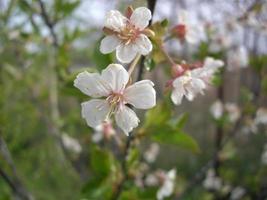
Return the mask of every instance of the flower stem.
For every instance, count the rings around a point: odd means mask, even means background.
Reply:
[[[131,76],[131,75],[133,72],[135,68],[141,57],[141,56],[142,55],[138,54],[130,65],[128,71],[129,76]]]
[[[163,53],[167,61],[172,65],[176,65],[176,63],[174,61],[167,52],[163,46],[164,45],[160,45],[162,53]]]

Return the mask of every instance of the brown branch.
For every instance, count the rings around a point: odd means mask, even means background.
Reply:
[[[51,35],[53,39],[53,45],[56,47],[60,46],[58,44],[58,39],[54,29],[55,25],[55,21],[54,23],[49,17],[45,8],[45,6],[42,0],[38,0],[38,1],[40,8],[41,12],[40,14],[49,30]]]
[[[25,200],[32,200],[34,199],[32,195],[27,191],[25,186],[22,183],[22,182],[18,176],[16,170],[16,168],[9,150],[2,136],[0,136],[0,152],[5,161],[11,169],[12,173],[12,179],[1,167],[0,170],[0,174],[3,178],[7,184],[11,189],[14,195],[20,199]]]

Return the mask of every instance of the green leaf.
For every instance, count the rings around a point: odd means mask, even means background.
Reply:
[[[150,110],[146,113],[146,117],[144,125],[145,127],[152,126],[155,124],[159,124],[158,125],[166,123],[170,118],[171,116],[171,110],[170,106],[165,103],[158,103],[154,108]]]
[[[170,144],[172,145],[176,145],[187,150],[189,150],[194,153],[199,153],[200,151],[198,144],[194,138],[188,134],[185,133],[168,125],[163,125],[156,127],[151,130],[152,132],[153,130],[152,138],[156,141],[162,143]]]
[[[183,113],[183,114],[179,116],[177,123],[176,121],[176,126],[179,130],[180,129],[184,128],[185,125],[188,120],[189,116],[189,114],[187,113]]]
[[[150,71],[154,69],[156,65],[155,60],[154,62],[153,58],[146,58],[144,63],[146,70]]]
[[[97,147],[94,147],[91,152],[91,165],[92,169],[97,175],[101,177],[105,177],[109,175],[111,168],[112,163],[110,154],[107,152]]]
[[[92,54],[93,61],[97,66],[98,70],[100,70],[100,71],[106,68],[109,64],[113,63],[113,58],[112,54],[102,54],[99,49],[101,48],[99,48],[100,46],[100,41],[102,40],[99,40],[96,44],[94,48],[93,55]]]

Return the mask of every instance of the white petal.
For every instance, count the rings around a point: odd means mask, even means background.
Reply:
[[[183,87],[178,87],[180,88],[174,88],[171,94],[171,98],[174,104],[176,105],[180,105],[182,101],[184,95],[184,91]]]
[[[130,104],[139,109],[148,109],[154,107],[156,104],[156,93],[153,87],[155,85],[149,80],[143,80],[138,82],[137,82],[127,88],[126,89],[124,95],[125,101]]]
[[[122,92],[128,82],[129,78],[129,74],[128,73],[122,65],[118,64],[109,64],[107,68],[103,70],[101,75],[102,79],[106,81],[109,86],[112,90],[112,92]]]
[[[180,12],[179,10],[178,19],[178,23],[181,24],[187,24],[187,21],[188,15],[187,11],[183,10],[181,10]]]
[[[148,53],[152,51],[152,44],[148,37],[146,35],[142,34],[135,40],[135,44],[137,49],[139,53],[143,55],[147,55]]]
[[[123,63],[130,63],[135,57],[137,53],[136,50],[135,46],[132,44],[130,44],[126,45],[122,44],[117,48],[116,52],[116,56],[119,61]]]
[[[145,7],[140,7],[136,9],[135,9],[130,18],[130,22],[134,25],[141,30],[145,29],[148,25],[149,24],[149,20],[152,18],[151,11]]]
[[[216,69],[223,66],[224,65],[223,61],[219,60],[216,60],[211,57],[207,57],[204,62],[204,66],[202,67],[207,68],[211,68]]]
[[[195,93],[199,93],[203,94],[203,90],[207,87],[206,86],[205,82],[200,79],[196,78],[192,79],[191,83],[192,87],[195,92]]]
[[[195,44],[200,40],[199,36],[199,32],[195,29],[193,27],[187,26],[188,28],[185,36],[186,38],[186,40],[188,43]]]
[[[107,101],[98,99],[94,99],[89,101],[81,103],[82,109],[82,117],[87,120],[86,121],[88,125],[89,126],[93,128],[94,128],[101,124],[106,118],[108,114],[109,110],[109,105]]]
[[[106,37],[102,39],[100,46],[100,52],[104,54],[110,53],[115,50],[118,45],[119,47],[120,41],[115,35],[110,35],[106,36]]]
[[[117,112],[115,114],[115,119],[117,124],[124,132],[128,137],[128,133],[132,131],[133,129],[134,128],[138,126],[139,120],[134,111],[128,107],[124,105],[123,106],[119,108]]]
[[[101,78],[100,74],[96,73],[89,73],[86,71],[83,72],[77,75],[76,79],[74,81],[74,86],[81,90],[84,93],[92,97],[99,97],[106,96],[110,93],[110,89],[103,79]]]
[[[113,10],[109,11],[106,15],[105,22],[104,26],[115,31],[120,32],[126,25],[126,23],[128,19],[122,15],[119,11],[115,10]]]

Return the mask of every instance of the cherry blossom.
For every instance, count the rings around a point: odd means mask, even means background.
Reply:
[[[223,62],[220,60],[216,60],[210,57],[209,57],[205,59],[203,66],[192,70],[187,70],[181,75],[174,79],[172,83],[173,90],[171,96],[173,103],[177,105],[181,104],[182,100],[184,96],[190,101],[191,101],[195,98],[198,93],[204,94],[204,90],[209,83],[213,75],[216,71],[219,68],[223,66]]]
[[[176,171],[177,170],[173,169],[168,172],[169,173],[163,174],[163,183],[162,185],[157,192],[157,200],[162,200],[166,197],[167,197],[171,196],[174,190],[176,175]]]
[[[113,135],[114,137],[115,132],[114,127],[113,129],[112,123],[108,120],[104,122],[94,128],[95,130],[95,131],[92,137],[92,141],[96,143],[99,143],[101,140],[106,139],[110,139]]]
[[[62,142],[65,148],[73,152],[78,154],[81,153],[82,149],[82,148],[79,142],[74,138],[73,138],[65,133],[63,135],[62,133],[61,139],[62,137]]]
[[[148,109],[154,107],[156,103],[156,93],[153,87],[154,85],[152,81],[148,80],[143,80],[128,86],[129,75],[122,65],[116,64],[110,64],[107,68],[103,70],[101,74],[97,73],[88,73],[86,70],[78,75],[74,82],[74,86],[78,88],[81,92],[94,98],[81,104],[82,108],[82,116],[90,127],[95,128],[103,122],[108,120],[114,113],[116,123],[123,131],[126,135],[138,126],[139,120],[135,113],[127,104],[129,104],[139,109]],[[100,97],[105,97],[105,99],[100,99]]]
[[[160,148],[158,144],[156,143],[152,143],[148,149],[144,154],[144,158],[148,163],[152,163],[155,162],[156,159],[159,153]]]
[[[210,110],[211,113],[214,118],[215,119],[219,119],[223,116],[224,108],[223,103],[219,100],[216,101],[211,105]]]
[[[241,46],[234,49],[228,51],[227,54],[227,68],[230,72],[231,71],[241,68],[246,68],[248,65],[249,61],[247,49],[243,46]]]
[[[134,59],[137,54],[148,55],[152,50],[152,44],[148,37],[149,36],[153,35],[153,33],[150,29],[146,28],[149,24],[149,21],[152,17],[150,10],[144,7],[140,7],[132,11],[130,10],[127,15],[127,17],[123,16],[120,12],[116,10],[112,10],[107,13],[104,27],[104,31],[107,35],[101,42],[100,47],[100,51],[104,54],[110,53],[116,50],[116,56],[119,61],[123,63],[129,63]]]
[[[197,43],[202,39],[201,36],[203,36],[204,32],[204,28],[203,27],[200,23],[196,25],[189,23],[188,16],[188,12],[184,10],[182,10],[179,12],[178,19],[178,23],[172,30],[174,34],[181,42],[185,41],[192,44],[196,44]]]
[[[203,187],[204,187],[209,190],[217,190],[221,189],[222,185],[222,181],[220,177],[216,176],[214,169],[209,169],[207,172],[205,180],[203,182]]]

